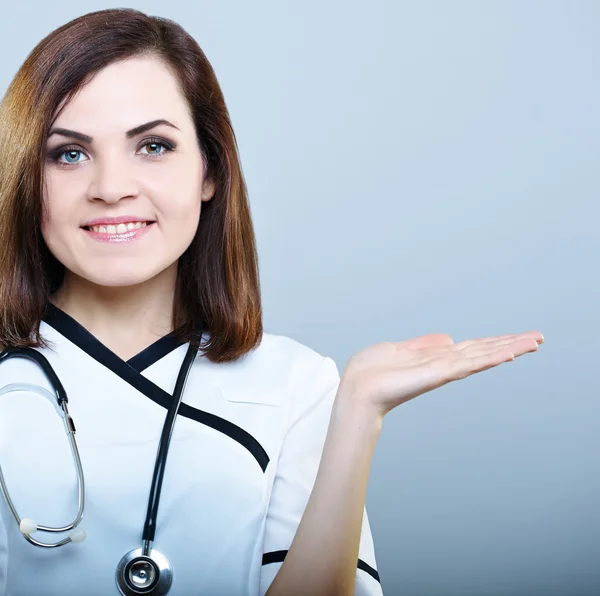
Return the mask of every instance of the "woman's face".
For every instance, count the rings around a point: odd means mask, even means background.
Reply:
[[[78,92],[51,126],[46,148],[44,212],[42,234],[51,252],[72,273],[93,283],[105,286],[123,286],[141,283],[155,276],[175,263],[192,241],[198,226],[202,201],[210,200],[215,192],[213,182],[204,179],[205,171],[191,114],[175,78],[157,58],[137,57],[109,65],[99,72]],[[160,119],[170,123],[151,124]]]

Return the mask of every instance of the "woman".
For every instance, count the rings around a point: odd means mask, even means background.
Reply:
[[[0,398],[0,460],[6,488],[0,501],[0,594],[22,595],[129,594],[382,594],[364,502],[370,464],[385,413],[415,396],[535,350],[544,338],[538,331],[454,343],[447,334],[430,335],[403,342],[383,342],[360,351],[349,360],[341,378],[333,360],[289,338],[263,332],[256,249],[246,190],[227,109],[213,70],[197,43],[177,24],[127,8],[89,13],[57,29],[38,44],[15,76],[0,106],[0,244],[4,250],[0,268],[0,387],[9,388]],[[54,409],[35,394],[55,390],[35,354],[44,355],[68,395],[86,487],[79,492],[70,449]],[[79,526],[78,508],[80,495],[85,495],[85,514]],[[45,525],[65,530],[54,535],[37,528]]]

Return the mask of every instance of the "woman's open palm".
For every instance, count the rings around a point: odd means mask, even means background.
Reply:
[[[539,331],[530,332],[467,340],[455,344],[449,334],[430,334],[401,342],[382,342],[368,347],[354,354],[349,360],[341,378],[340,386],[348,389],[353,395],[375,407],[381,417],[397,406],[419,395],[449,383],[502,364],[526,353],[536,351],[544,339]]]

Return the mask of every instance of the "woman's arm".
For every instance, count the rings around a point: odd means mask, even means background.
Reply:
[[[370,466],[385,414],[399,405],[433,389],[510,361],[529,352],[536,351],[544,339],[540,332],[531,332],[481,338],[455,343],[449,334],[430,334],[402,342],[382,342],[362,350],[350,358],[337,390],[321,459],[311,494],[288,553],[265,596],[309,595],[314,596],[348,596],[354,593],[355,568],[360,542],[361,523]]]
[[[354,594],[357,561],[369,471],[376,443],[382,427],[382,417],[361,400],[353,398],[349,391],[340,385],[334,403],[321,459],[314,486],[295,536],[281,567],[267,591],[265,596],[307,596],[345,596]]]

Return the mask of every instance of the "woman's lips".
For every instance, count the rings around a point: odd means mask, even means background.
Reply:
[[[123,230],[124,224],[113,225],[102,226],[102,228],[107,230],[106,232],[102,231],[96,231],[83,227],[81,229],[89,238],[106,243],[118,243],[131,242],[139,239],[146,235],[151,228],[155,225],[155,222],[147,222],[146,224],[138,228]],[[111,232],[114,228],[115,232]],[[115,231],[118,229],[122,231]]]
[[[110,216],[99,217],[88,221],[83,224],[82,227],[90,227],[98,225],[117,225],[121,223],[145,223],[154,222],[150,218],[138,215],[126,214],[127,215],[114,216]]]

